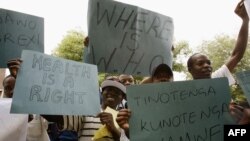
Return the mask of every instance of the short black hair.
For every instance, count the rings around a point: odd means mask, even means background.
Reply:
[[[171,68],[170,69],[169,65],[163,63],[161,64],[160,64],[153,69],[152,73],[152,77],[153,77],[161,71],[163,71],[167,73],[173,77],[173,72]]]
[[[200,53],[194,53],[194,54],[190,56],[187,62],[187,66],[188,68],[192,67],[193,63],[193,60],[192,60],[195,55],[202,54]]]

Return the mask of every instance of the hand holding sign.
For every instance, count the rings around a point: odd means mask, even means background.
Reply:
[[[95,115],[100,112],[99,95],[99,91],[97,75],[97,67],[94,65],[86,64],[64,59],[55,57],[32,51],[25,50],[22,55],[23,62],[19,71],[14,91],[13,104],[12,102],[11,112],[20,113],[44,114],[63,115]]]
[[[129,109],[122,109],[120,110],[119,110],[116,120],[118,124],[125,132],[128,137],[129,137],[129,121],[131,114],[131,110]]]
[[[150,74],[153,68],[158,64],[165,63],[172,67],[172,55],[171,53],[173,37],[173,21],[171,17],[166,16],[145,9],[130,5],[111,0],[89,0],[88,19],[88,32],[90,40],[89,45],[85,52],[85,62],[97,65],[99,72],[120,73],[139,75],[145,76]]]
[[[151,84],[135,85],[128,87],[127,93],[129,108],[134,112],[129,121],[130,139],[133,140],[142,140],[146,141],[157,140],[179,140],[183,139],[192,140],[196,140],[200,138],[213,141],[223,140],[223,124],[230,124],[234,123],[228,109],[228,105],[230,101],[228,81],[224,78],[218,78],[216,79],[203,79],[191,81],[175,82],[170,83],[166,82]]]
[[[44,51],[44,19],[40,17],[22,13],[14,11],[3,9],[0,8],[0,35],[1,33],[0,40],[0,67],[2,68],[6,68],[6,62],[14,58],[20,58],[21,56],[22,50],[31,50],[38,51],[43,53]]]

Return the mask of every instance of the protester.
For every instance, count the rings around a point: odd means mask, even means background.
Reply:
[[[10,75],[9,75],[5,77],[3,81],[3,93],[2,97],[5,98],[12,98],[13,96],[14,88],[16,80],[14,76]]]
[[[235,83],[235,81],[231,73],[232,73],[234,69],[243,57],[244,54],[247,46],[248,38],[249,18],[243,2],[245,1],[243,0],[238,3],[238,4],[235,10],[235,13],[242,19],[242,23],[236,43],[235,47],[230,57],[226,63],[220,68],[214,72],[212,73],[213,68],[212,70],[211,62],[208,58],[208,57],[202,54],[197,53],[193,55],[189,58],[187,62],[188,70],[194,79],[205,79],[223,77],[227,77],[229,82],[229,86]],[[237,123],[238,123],[240,117],[246,116],[242,109],[244,108],[239,105],[231,103],[229,109],[231,114]],[[249,119],[250,121],[250,117],[249,115]]]
[[[243,57],[244,54],[247,46],[248,38],[249,18],[246,11],[244,4],[244,0],[243,0],[238,3],[238,4],[235,10],[235,13],[242,19],[242,23],[236,43],[235,47],[231,55],[224,65],[220,68],[214,72],[212,74],[213,69],[211,65],[211,62],[207,56],[202,54],[198,53],[193,54],[188,60],[187,63],[188,70],[194,79],[214,78],[221,77],[227,77],[229,81],[230,86],[231,85],[235,83],[235,81],[231,73]]]
[[[119,140],[120,136],[120,130],[115,127],[115,123],[113,119],[113,115],[111,113],[105,112],[104,112],[107,107],[111,107],[114,111],[121,102],[124,97],[124,95],[126,92],[126,87],[120,83],[116,81],[110,80],[104,80],[101,85],[102,91],[102,95],[103,99],[102,100],[101,111],[103,111],[96,116],[62,116],[42,115],[49,121],[57,122],[57,123],[62,131],[68,130],[69,131],[76,131],[78,138],[79,141],[91,141],[95,134],[102,125],[105,125],[112,136],[108,136],[102,137],[108,140]]]
[[[29,121],[28,123],[26,140],[29,141],[49,141],[49,137],[47,133],[47,128],[48,124],[47,121],[38,115],[28,115],[28,117],[27,121]],[[9,74],[3,81],[4,91],[3,97],[6,98],[13,98],[15,83],[16,85],[16,80],[22,61],[21,59],[12,59],[7,62],[7,65],[10,72],[10,76]]]
[[[227,62],[216,72],[215,72],[212,77],[212,70],[211,63],[207,56],[197,53],[191,56],[188,60],[187,67],[188,65],[188,71],[190,72],[194,79],[201,79],[217,77],[221,77],[228,76],[236,66],[237,64],[242,58],[246,48],[248,39],[248,27],[249,19],[244,6],[243,1],[242,0],[241,2],[239,2],[235,10],[235,13],[241,17],[243,21],[239,34],[235,48],[231,56]],[[116,119],[116,120],[120,127],[124,130],[127,137],[129,137],[129,126],[128,121],[131,115],[131,110],[129,109],[123,109],[121,110],[120,110]],[[153,81],[153,77],[151,76],[152,77],[145,79],[147,80],[143,80],[142,84],[147,83],[157,82],[158,81]],[[235,82],[230,82],[230,84],[234,83]],[[228,80],[231,81],[231,79]]]
[[[161,64],[154,68],[153,72],[152,70],[152,74],[151,77],[147,77],[142,80],[140,84],[152,83],[165,82],[172,82],[174,78],[172,70],[167,64]]]
[[[135,83],[134,77],[132,75],[126,74],[120,74],[118,77],[118,81],[124,85],[126,87],[132,85],[136,84]],[[118,109],[128,108],[127,107],[127,98],[125,94],[123,101],[122,99],[122,103],[120,104]]]
[[[144,79],[141,83],[141,84],[152,83],[168,82],[172,82],[174,77],[171,68],[166,64],[160,64],[153,69],[151,77]],[[131,110],[129,109],[121,109],[118,114],[116,120],[119,126],[123,129],[121,137],[121,140],[128,140],[127,137],[129,137],[129,126],[128,121],[131,115]],[[123,134],[125,133],[126,135]]]
[[[110,74],[106,74],[108,75],[105,75],[105,79],[103,80],[110,80],[119,82],[119,79],[117,75]],[[100,101],[101,105],[103,100],[102,99],[102,88],[100,88]]]
[[[23,61],[19,58],[15,58],[17,59],[12,59],[7,62],[7,66],[10,72],[10,74],[16,78],[19,68],[20,70],[20,66],[22,62]]]
[[[3,81],[4,92],[3,93],[2,97],[5,98],[12,98],[13,96],[14,88],[16,80],[16,77],[22,61],[20,60],[22,59],[12,59],[7,62],[7,66],[9,70],[10,74],[11,75],[6,76]]]
[[[11,106],[12,100],[11,98],[0,98],[0,141],[24,141],[26,140],[28,120],[28,115],[26,114],[16,114],[10,113]]]
[[[133,85],[135,84],[135,81],[133,76],[132,75],[124,74],[120,74],[118,78],[121,83],[126,86]]]
[[[13,96],[14,88],[15,84],[18,71],[22,62],[22,60],[18,58],[16,59],[12,59],[7,62],[7,66],[10,73],[10,75],[6,76],[3,81],[3,85],[4,89],[3,95],[2,97],[8,98],[12,98]]]

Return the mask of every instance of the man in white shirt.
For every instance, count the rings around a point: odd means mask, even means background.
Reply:
[[[245,1],[240,1],[242,2],[239,2],[235,10],[235,13],[242,19],[242,23],[234,49],[231,55],[228,60],[221,68],[217,70],[212,74],[213,69],[211,65],[211,62],[207,56],[199,53],[194,54],[188,59],[187,64],[188,70],[194,79],[203,79],[207,78],[224,77],[228,77],[230,85],[234,83],[235,83],[232,76],[230,72],[233,72],[234,69],[243,57],[244,54],[246,49],[248,40],[249,24],[249,18],[244,5],[243,2]]]
[[[199,53],[194,54],[189,58],[187,62],[188,70],[194,79],[205,79],[223,77],[227,77],[228,79],[229,85],[231,85],[235,83],[235,81],[231,73],[232,73],[234,69],[243,57],[244,54],[246,49],[248,40],[249,24],[249,17],[246,11],[246,9],[244,5],[243,0],[239,2],[235,10],[235,13],[242,19],[242,23],[236,43],[235,47],[231,55],[224,65],[214,72],[212,73],[213,69],[211,65],[211,62],[207,56]],[[236,122],[240,124],[239,122],[244,115],[245,113],[243,112],[244,108],[231,102],[229,107],[230,113],[235,120]],[[246,115],[244,116],[248,116],[250,115]]]

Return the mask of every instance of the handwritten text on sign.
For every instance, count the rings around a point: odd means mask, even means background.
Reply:
[[[78,114],[95,115],[100,110],[97,71],[97,67],[94,65],[86,64],[72,61],[58,58],[31,51],[24,51],[22,56],[23,62],[17,79],[16,86],[14,92],[14,99],[13,103],[12,112],[26,113],[47,114]]]
[[[33,50],[38,51],[43,53],[44,51],[44,19],[40,17],[35,16],[13,11],[2,9],[0,9],[0,67],[6,67],[6,64],[8,60],[15,58],[20,58],[22,50]]]
[[[249,103],[250,103],[250,70],[247,71],[237,72],[236,75],[237,80],[245,95]]]
[[[172,18],[138,7],[110,0],[89,0],[88,22],[89,36],[90,39],[89,46],[85,52],[85,62],[97,64],[99,72],[123,73],[139,75],[149,75],[154,67],[162,63],[167,63],[171,68],[172,64],[172,56],[171,51],[173,36],[173,22]]]
[[[214,141],[223,140],[223,127],[224,123],[232,123],[232,119],[228,112],[228,105],[230,101],[230,94],[227,80],[223,78],[218,79],[188,81],[169,83],[148,84],[136,86],[131,86],[127,88],[128,104],[129,107],[132,111],[132,116],[130,120],[130,136],[131,140],[138,141],[142,140],[147,141],[155,140],[156,141],[180,141],[185,140],[189,141],[206,140]]]

